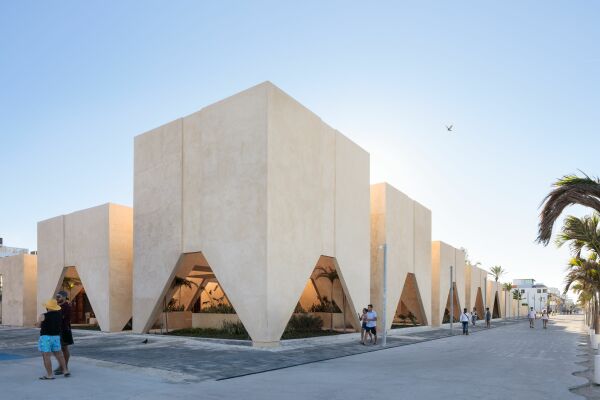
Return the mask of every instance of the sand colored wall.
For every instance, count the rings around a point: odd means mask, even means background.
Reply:
[[[487,280],[487,287],[486,300],[485,298],[487,308],[488,306],[490,310],[493,314],[494,300],[497,294],[500,304],[500,292],[498,289],[500,285],[490,276]]]
[[[431,240],[431,216],[430,211],[387,183],[371,185],[371,301],[381,318],[383,298],[383,254],[382,245],[387,243],[387,279],[386,326],[390,328],[405,284],[408,273],[414,273],[422,301],[426,319],[430,321],[431,302],[430,304],[431,256],[430,246]],[[425,247],[427,251],[428,257],[422,254]]]
[[[2,324],[12,326],[33,326],[37,319],[37,257],[34,255],[20,254],[18,255],[0,258],[0,274],[3,278],[2,311]]]
[[[75,267],[102,331],[120,331],[131,317],[133,222],[132,208],[113,204],[105,204],[99,206],[38,222],[38,304],[38,312],[43,312],[41,303],[55,294],[59,289],[67,267]]]
[[[440,241],[435,241],[431,243],[432,261],[432,285],[431,308],[432,320],[431,325],[438,326],[441,324],[449,294],[450,288],[450,266],[454,266],[456,289],[456,296],[457,294],[460,309],[464,308],[465,294],[465,254],[463,250],[457,249],[450,245]]]
[[[320,256],[335,257],[342,284],[356,313],[369,299],[369,155],[304,107],[270,83],[266,82],[135,138],[134,206],[135,210],[134,331],[146,331],[154,321],[165,285],[173,278],[177,261],[182,253],[202,252],[255,343],[267,345],[278,341]]]

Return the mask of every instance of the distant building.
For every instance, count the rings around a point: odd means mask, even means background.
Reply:
[[[520,293],[522,298],[521,301],[521,305],[525,305],[529,308],[533,307],[536,312],[541,312],[546,309],[551,308],[548,299],[549,288],[545,285],[540,283],[536,284],[534,279],[513,279],[513,288],[516,288]]]
[[[3,242],[3,238],[0,237],[0,257],[6,257],[21,254],[28,254],[29,250],[25,248],[20,248],[10,247],[4,246]]]

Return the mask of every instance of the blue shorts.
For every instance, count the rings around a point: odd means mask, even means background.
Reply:
[[[56,352],[61,351],[61,343],[59,335],[53,336],[44,335],[39,337],[38,347],[39,351],[44,353],[51,352]]]

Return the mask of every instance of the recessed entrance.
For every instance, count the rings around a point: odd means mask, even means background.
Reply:
[[[83,328],[98,328],[98,321],[77,270],[75,266],[64,267],[56,292],[64,290],[67,294],[67,298],[71,305],[71,323],[74,327]]]
[[[492,318],[500,318],[501,316],[501,314],[499,304],[499,299],[498,294],[496,291],[494,298],[494,303],[493,307]]]
[[[483,319],[484,317],[484,306],[481,288],[478,288],[477,290],[475,306],[478,320],[479,319]]]
[[[456,283],[453,283],[453,291],[452,289],[453,297],[453,322],[458,322],[461,312]],[[446,306],[444,312],[442,323],[450,323],[450,291],[449,289]]]
[[[357,331],[357,319],[348,300],[335,258],[325,256],[321,256],[307,281],[293,314],[283,334],[282,339],[317,336],[353,332]]]
[[[427,325],[427,319],[418,287],[417,281],[414,273],[408,273],[406,277],[400,299],[393,319],[392,329],[423,325]]]

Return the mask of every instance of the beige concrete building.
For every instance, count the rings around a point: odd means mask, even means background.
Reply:
[[[464,307],[467,307],[470,313],[475,306],[479,318],[483,319],[485,310],[484,301],[486,284],[487,280],[488,272],[476,266],[465,264],[465,303]]]
[[[431,211],[387,183],[371,185],[371,301],[380,317],[383,303],[383,244],[387,245],[387,277],[386,326],[388,330],[394,323],[399,323],[413,315],[415,323],[427,326],[431,320]]]
[[[36,284],[37,274],[37,259],[36,255],[21,254],[5,257],[0,257],[0,274],[2,285],[2,298],[0,306],[1,318],[0,318],[2,325],[17,326],[32,326],[36,323],[37,317],[36,311],[37,309],[37,288]]]
[[[369,154],[271,83],[265,82],[135,138],[134,185],[134,211],[135,215],[133,327],[136,332],[146,332],[156,324],[164,304],[172,299],[176,278],[192,277],[200,272],[212,274],[256,345],[270,346],[278,342],[316,267],[335,270],[352,316],[353,326],[358,327],[358,320],[354,316],[369,300]],[[200,254],[206,265],[189,261]]]
[[[432,306],[432,313],[431,326],[438,326],[442,323],[450,321],[449,317],[450,309],[450,266],[453,266],[454,276],[454,288],[453,292],[454,314],[455,320],[458,320],[461,310],[465,303],[465,252],[441,241],[434,241],[431,246],[432,256],[431,302]]]
[[[501,304],[500,297],[501,288],[500,284],[492,279],[488,279],[487,284],[486,305],[492,313],[492,318],[499,318],[503,316],[501,308]]]
[[[131,208],[113,204],[106,204],[38,222],[38,312],[42,312],[41,303],[54,296],[56,292],[62,289],[67,291],[73,303],[73,318],[75,323],[92,323],[96,320],[103,331],[121,331],[132,316],[131,300],[132,292],[133,213]]]

